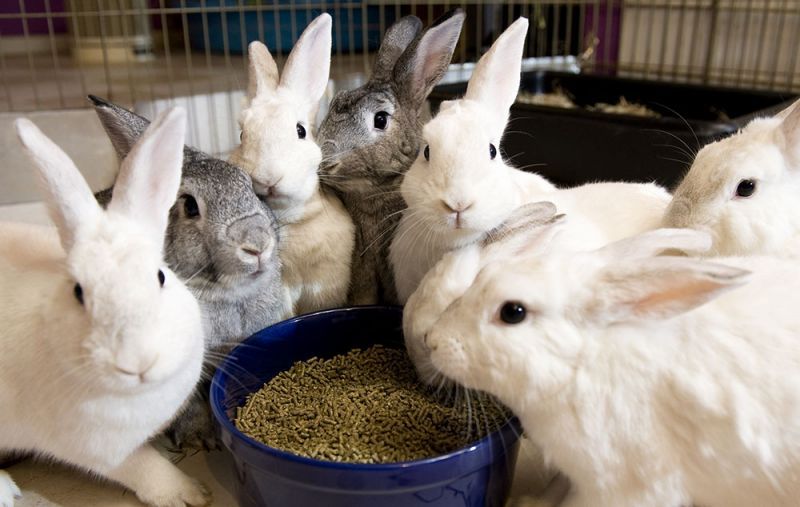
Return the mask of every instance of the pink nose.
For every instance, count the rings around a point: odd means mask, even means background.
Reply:
[[[457,201],[454,203],[449,202],[445,200],[440,201],[446,209],[453,213],[459,214],[463,212],[472,207],[473,202],[464,203],[463,201]]]
[[[451,213],[455,213],[455,224],[456,228],[461,228],[461,213],[471,208],[474,202],[465,203],[462,201],[457,201],[454,203],[449,202],[445,200],[441,200],[442,203],[446,210],[447,210]]]

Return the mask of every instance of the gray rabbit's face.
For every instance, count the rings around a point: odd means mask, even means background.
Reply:
[[[370,80],[359,88],[340,93],[332,100],[328,114],[320,126],[318,138],[323,152],[323,160],[319,169],[320,183],[343,193],[366,195],[376,195],[376,189],[394,186],[403,176],[418,153],[422,126],[420,118],[427,96],[446,70],[459,36],[464,17],[463,12],[453,10],[421,34],[421,21],[412,15],[402,18],[388,29],[378,53]]]
[[[278,232],[273,214],[258,198],[254,192],[251,179],[243,171],[221,160],[206,158],[185,162],[178,198],[171,210],[166,240],[166,259],[171,268],[202,298],[213,288],[220,289],[257,287],[265,276],[272,276],[278,264],[277,251]]]
[[[361,189],[365,191],[377,185],[382,185],[402,176],[414,159],[419,149],[419,135],[421,128],[417,110],[404,103],[394,92],[390,83],[371,82],[359,88],[337,94],[331,104],[329,112],[319,128],[319,137],[323,154],[323,160],[319,170],[321,180],[325,185],[342,191],[357,192]]]

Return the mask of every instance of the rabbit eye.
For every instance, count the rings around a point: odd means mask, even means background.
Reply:
[[[196,202],[195,198],[188,194],[184,194],[181,196],[184,200],[184,211],[187,217],[192,218],[199,217],[200,213],[197,201]]]
[[[297,134],[299,139],[305,139],[306,137],[306,130],[302,124],[298,123],[297,122],[296,128]]]
[[[159,269],[158,274],[158,278],[160,286],[163,287],[165,282],[165,275],[163,271]]]
[[[430,154],[429,145],[425,145],[427,146],[424,149],[423,154],[427,162],[428,161],[430,160]]]
[[[495,145],[490,143],[489,148],[490,159],[493,160],[496,158],[497,152]]]
[[[240,143],[243,139],[243,131],[240,131]]]
[[[388,118],[389,114],[385,111],[381,111],[376,113],[374,117],[374,128],[381,130],[385,130],[387,126],[388,122]]]
[[[520,302],[505,302],[500,310],[500,317],[502,321],[508,324],[517,324],[521,322],[525,319],[527,312],[526,308]]]
[[[76,298],[78,302],[82,305],[84,305],[83,292],[81,285],[78,283],[76,283],[73,290],[75,298]]]
[[[740,181],[735,192],[738,197],[748,197],[752,196],[756,189],[756,183],[754,180],[747,179]]]

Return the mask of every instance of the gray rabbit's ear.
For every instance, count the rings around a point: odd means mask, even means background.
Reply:
[[[122,107],[93,95],[87,96],[93,104],[97,115],[103,127],[110,139],[120,159],[125,158],[150,124],[148,120]]]
[[[422,28],[422,21],[417,17],[412,15],[403,17],[388,28],[381,43],[375,62],[371,79],[380,81],[384,81],[390,79],[395,65],[400,57],[409,45],[420,32]]]
[[[397,86],[398,93],[415,104],[421,104],[442,77],[447,69],[459,38],[465,15],[461,9],[455,9],[442,16],[430,27],[410,44],[403,53],[395,66],[393,78]]]

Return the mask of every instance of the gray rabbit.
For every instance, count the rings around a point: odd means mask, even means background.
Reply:
[[[177,200],[171,209],[164,247],[167,264],[184,282],[200,302],[204,318],[208,365],[215,365],[237,344],[253,333],[284,318],[289,312],[282,290],[280,261],[277,252],[279,236],[274,214],[254,193],[251,178],[239,168],[189,147],[184,147],[182,178]],[[167,432],[174,444],[181,448],[217,447],[207,400],[210,378],[199,385],[192,400]],[[89,97],[119,157],[124,157],[147,126],[149,121],[121,107],[94,96]],[[98,193],[97,198],[103,205],[110,199],[113,188]],[[213,369],[205,372],[209,378]]]
[[[415,16],[402,17],[388,29],[381,44],[370,79],[361,87],[337,94],[331,103],[329,112],[319,127],[319,138],[324,158],[319,170],[321,183],[339,196],[356,224],[356,235],[352,266],[352,277],[348,302],[354,304],[397,303],[398,299],[388,258],[388,248],[405,204],[399,193],[399,186],[404,174],[418,155],[422,128],[421,114],[427,96],[446,71],[459,37],[464,18],[463,12],[457,9],[443,16],[421,34],[422,22]]]

